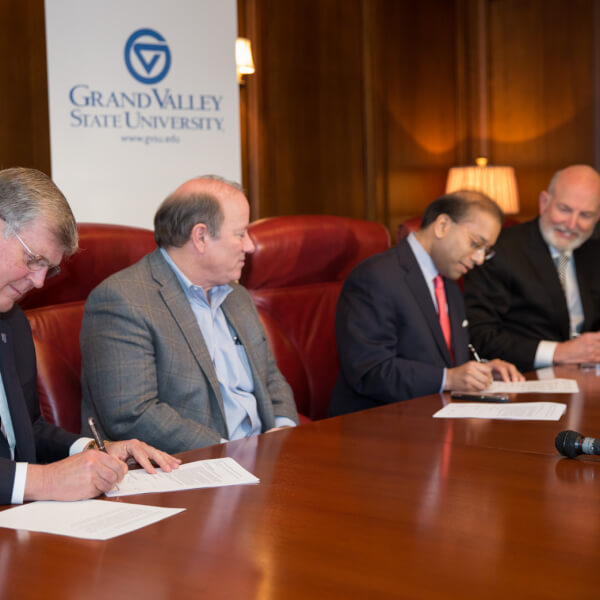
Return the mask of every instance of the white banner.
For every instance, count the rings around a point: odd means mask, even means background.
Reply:
[[[126,224],[152,228],[153,215],[161,201],[182,182],[194,176],[210,173],[241,181],[239,110],[239,93],[235,69],[235,41],[237,34],[236,0],[45,0],[52,177],[70,202],[77,220]]]

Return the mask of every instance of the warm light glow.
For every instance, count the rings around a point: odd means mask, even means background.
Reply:
[[[514,168],[506,166],[487,166],[487,159],[483,158],[476,159],[481,166],[454,167],[449,169],[446,187],[446,193],[464,189],[480,191],[491,197],[501,208],[505,214],[515,214],[519,212],[519,199]]]
[[[242,83],[242,75],[251,74],[255,72],[255,69],[253,60],[250,40],[246,38],[237,38],[236,43],[236,67],[238,78],[238,82]]]

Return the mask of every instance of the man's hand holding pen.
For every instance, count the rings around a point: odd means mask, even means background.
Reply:
[[[474,347],[469,343],[469,348],[475,359],[457,367],[448,369],[447,368],[445,390],[477,391],[478,392],[486,389],[490,386],[494,379],[499,379],[503,381],[524,381],[524,376],[518,371],[514,365],[505,361],[498,359],[494,359],[487,361],[481,359]]]

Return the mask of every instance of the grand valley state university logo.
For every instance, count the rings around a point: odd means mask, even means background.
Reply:
[[[156,84],[165,78],[171,66],[171,55],[170,50],[163,36],[153,29],[144,28],[138,30],[131,34],[126,43],[124,53],[125,63],[130,74],[139,82],[145,84]]]
[[[100,89],[86,81],[73,84],[68,91],[70,127],[86,129],[105,129],[124,130],[128,132],[161,134],[152,136],[122,136],[121,141],[142,141],[146,144],[179,142],[180,136],[188,132],[225,132],[225,118],[223,112],[225,101],[223,94],[174,89],[157,85],[166,78],[171,66],[171,51],[164,37],[154,29],[140,27],[129,36],[124,46],[124,61],[129,72],[136,81],[149,87],[141,88],[135,84],[133,89]]]

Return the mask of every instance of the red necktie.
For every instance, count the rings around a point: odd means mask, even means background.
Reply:
[[[451,329],[449,317],[447,309],[447,305],[444,285],[444,281],[439,273],[434,279],[435,294],[438,307],[438,312],[439,320],[442,332],[450,353],[453,365],[454,363],[454,357],[452,349],[451,333]]]

